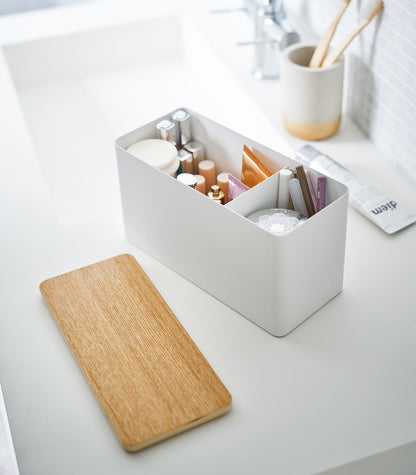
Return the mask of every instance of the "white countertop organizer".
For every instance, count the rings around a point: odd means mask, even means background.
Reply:
[[[416,465],[416,345],[414,301],[416,225],[389,236],[349,205],[343,291],[285,338],[276,338],[124,239],[113,139],[176,107],[178,101],[288,156],[306,143],[284,132],[280,121],[279,81],[258,82],[251,76],[252,62],[246,57],[250,52],[234,43],[253,39],[253,25],[245,12],[212,15],[208,10],[224,8],[224,2],[148,2],[145,9],[136,0],[107,0],[0,17],[0,99],[0,142],[2,153],[0,183],[2,290],[2,315],[0,319],[0,379],[20,473],[130,474],[210,475],[214,473],[269,474],[277,471],[294,475],[355,473],[408,475]],[[125,453],[118,443],[39,293],[38,284],[45,278],[123,253],[133,254],[234,397],[234,409],[226,416],[134,455]],[[19,45],[36,45],[49,54],[44,38],[53,46],[66,34],[79,58],[89,59],[84,32],[91,32],[97,54],[102,50],[102,38],[115,37],[123,49],[142,38],[151,28],[166,37],[166,16],[179,25],[191,55],[184,71],[171,55],[157,64],[159,42],[145,43],[152,62],[147,66],[136,48],[130,56],[139,69],[121,74],[101,75],[88,83],[50,77],[50,64],[21,60]],[[315,146],[416,214],[416,186],[345,116],[337,134]],[[16,88],[6,54],[19,62],[25,84]],[[34,146],[33,134],[39,132],[50,162]],[[45,81],[34,87],[26,81],[39,73]],[[65,193],[51,194],[50,186],[61,187]],[[75,184],[70,195],[68,180],[68,169]],[[259,253],[259,246],[251,246],[248,253]],[[221,229],[216,230],[221,240],[227,239]],[[240,163],[240,148],[232,161]],[[50,149],[63,136],[59,149]]]
[[[348,195],[346,187],[331,179],[327,179],[327,206],[286,236],[275,236],[260,228],[245,217],[261,209],[276,207],[280,168],[298,165],[295,161],[194,112],[189,110],[191,117],[192,138],[205,145],[206,158],[215,161],[218,173],[226,171],[240,177],[243,145],[248,145],[274,174],[224,206],[219,205],[197,191],[188,187],[130,154],[125,148],[141,139],[157,138],[156,122],[171,117],[169,113],[123,136],[116,141],[116,150],[126,238],[139,247],[275,336],[284,336],[342,290],[343,278]],[[317,176],[311,171],[312,179]]]

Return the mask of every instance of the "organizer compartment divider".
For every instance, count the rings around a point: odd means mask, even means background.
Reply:
[[[226,208],[232,210],[245,217],[261,209],[273,208],[277,207],[277,199],[279,179],[279,173],[276,173],[271,176],[256,186],[243,193],[235,199],[229,202],[225,206]]]

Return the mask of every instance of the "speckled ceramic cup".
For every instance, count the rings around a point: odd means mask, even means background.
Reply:
[[[315,49],[314,45],[296,44],[286,48],[281,57],[281,110],[284,127],[293,135],[308,140],[316,140],[323,139],[332,135],[337,131],[341,122],[343,86],[344,62],[343,56],[334,65],[323,68],[308,68],[309,62]]]

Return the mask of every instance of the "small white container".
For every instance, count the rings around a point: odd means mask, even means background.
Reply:
[[[165,140],[159,139],[148,139],[136,142],[131,145],[128,150],[130,154],[141,159],[158,169],[174,177],[176,177],[179,166],[179,161],[177,149],[173,144]]]
[[[285,49],[281,57],[281,76],[280,80],[281,96],[281,113],[284,126],[291,134],[306,140],[319,140],[333,135],[338,129],[341,122],[342,110],[344,62],[343,57],[330,67],[313,68],[307,67],[315,49],[314,45],[296,44]]]
[[[275,336],[284,336],[342,290],[348,198],[347,187],[329,178],[327,184],[327,206],[286,236],[274,236],[245,218],[257,210],[276,207],[277,203],[279,176],[276,172],[282,167],[299,165],[295,161],[241,135],[188,109],[191,116],[192,138],[205,145],[206,158],[215,161],[218,172],[226,171],[240,177],[243,144],[262,155],[263,163],[275,174],[222,207],[196,190],[186,187],[170,176],[129,154],[126,149],[132,142],[156,136],[155,126],[158,121],[171,117],[170,112],[116,140],[116,149],[126,237],[130,242],[139,247]],[[212,240],[212,229],[216,229],[223,237]],[[311,178],[316,180],[316,173],[311,169]],[[198,254],[198,265],[193,257]]]

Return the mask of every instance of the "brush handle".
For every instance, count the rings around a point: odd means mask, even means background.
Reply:
[[[365,20],[361,20],[357,27],[340,42],[331,52],[325,59],[321,67],[327,67],[333,64],[339,59],[343,52],[348,46],[352,41],[362,30],[369,22],[367,19]]]
[[[309,67],[313,68],[317,68],[321,66],[328,49],[333,36],[340,20],[348,6],[351,0],[345,0],[341,5],[339,10],[336,16],[333,21],[323,35],[309,63]]]
[[[363,17],[360,21],[356,28],[341,41],[331,52],[326,58],[321,66],[326,67],[330,66],[336,62],[350,43],[372,20],[383,7],[383,4],[381,0],[376,0],[376,6],[368,15]]]

